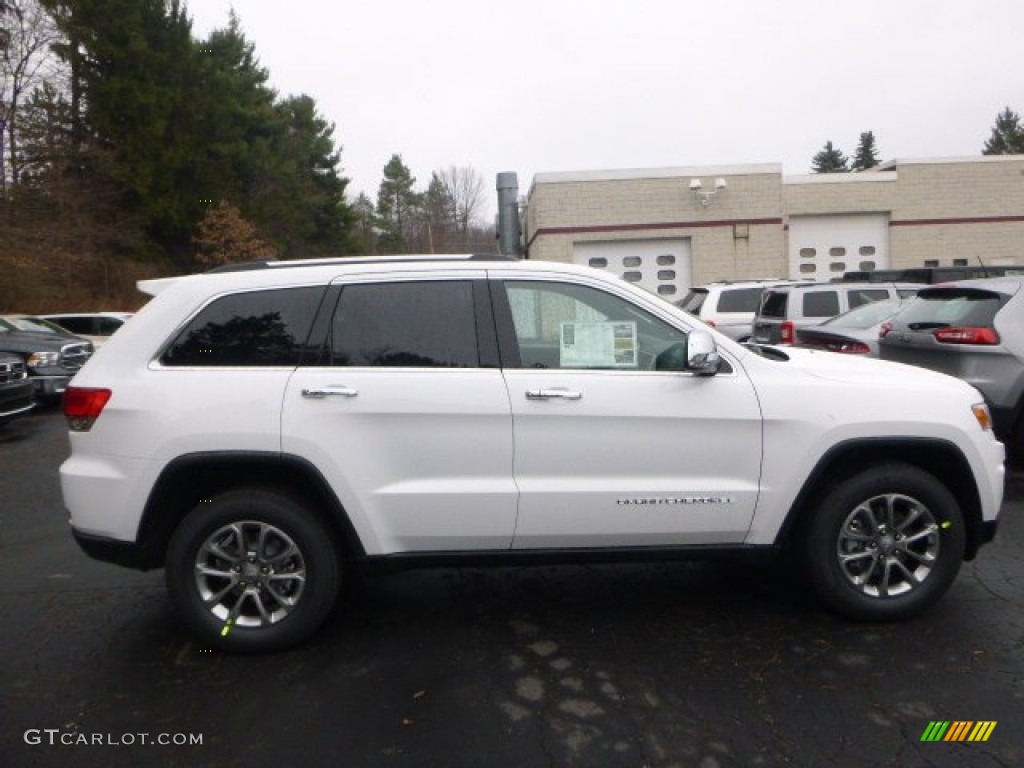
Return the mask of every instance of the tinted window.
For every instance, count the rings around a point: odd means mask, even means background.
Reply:
[[[119,329],[123,322],[122,320],[108,317],[101,317],[96,319],[98,324],[97,335],[109,336]]]
[[[764,295],[760,312],[761,317],[781,318],[785,318],[786,315],[788,292],[776,292],[768,291]]]
[[[718,305],[718,312],[756,312],[762,291],[760,287],[732,289],[723,290],[720,295]]]
[[[430,282],[388,283],[346,286],[343,290],[331,327],[331,365],[342,366],[469,367],[478,367],[479,363],[472,283],[467,281]]]
[[[849,306],[851,309],[872,302],[885,300],[889,298],[889,292],[884,289],[863,289],[861,290],[854,290],[849,292],[848,297]]]
[[[826,290],[824,291],[808,291],[803,294],[803,316],[808,317],[831,317],[839,313],[839,302],[837,290]]]
[[[707,289],[691,289],[687,296],[677,304],[683,310],[695,315],[699,313],[708,295]]]
[[[162,364],[170,366],[276,366],[297,364],[323,291],[321,286],[257,291],[228,295],[215,300],[200,312],[179,335],[161,358]]]
[[[67,317],[63,318],[57,318],[53,321],[70,332],[76,334],[94,335],[93,324],[93,318],[89,317]]]

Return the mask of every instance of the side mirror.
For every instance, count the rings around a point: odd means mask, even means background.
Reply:
[[[673,344],[658,355],[655,361],[654,369],[660,371],[668,371],[689,372],[699,376],[712,376],[718,372],[721,359],[711,334],[705,331],[696,330],[689,333],[687,342]]]
[[[721,358],[718,352],[716,343],[710,333],[700,330],[693,330],[688,334],[687,348],[686,370],[700,376],[713,376],[718,372],[721,362]]]

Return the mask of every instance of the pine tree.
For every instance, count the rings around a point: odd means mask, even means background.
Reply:
[[[384,168],[383,179],[378,189],[376,216],[379,231],[378,246],[382,253],[404,253],[414,239],[415,229],[421,203],[419,195],[414,191],[415,179],[399,154],[394,154]]]
[[[879,164],[875,139],[873,132],[867,131],[860,134],[859,142],[851,167],[851,171],[863,171],[873,167]]]
[[[1024,126],[1019,115],[1013,111],[1008,106],[998,115],[990,138],[986,141],[982,151],[982,155],[1024,154]]]
[[[812,160],[812,172],[817,173],[829,173],[846,172],[849,170],[847,157],[838,149],[833,147],[832,141],[827,141],[823,149],[816,154]]]

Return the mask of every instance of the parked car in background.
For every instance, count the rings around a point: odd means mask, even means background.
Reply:
[[[7,314],[0,315],[0,319],[4,320],[11,324],[15,325],[19,329],[25,331],[29,331],[55,333],[67,336],[71,333],[61,326],[51,321],[33,315],[19,314]]]
[[[35,399],[39,401],[54,401],[59,399],[67,387],[70,380],[93,354],[95,348],[89,340],[71,335],[45,331],[25,331],[9,321],[0,319],[0,351],[17,354],[24,362],[32,385]]]
[[[92,313],[65,313],[41,315],[42,319],[55,323],[71,333],[89,340],[96,346],[100,346],[130,318],[133,313],[125,312],[96,312]]]
[[[796,340],[796,328],[819,324],[825,320],[870,302],[906,298],[914,295],[922,286],[918,284],[824,282],[801,282],[766,288],[752,324],[752,341],[764,344],[792,344]]]
[[[881,358],[928,368],[960,378],[975,386],[983,395],[993,414],[995,434],[1006,443],[1019,460],[1024,454],[1024,289],[1024,277],[1002,277],[967,281],[923,289],[915,300],[882,327],[879,348]]]
[[[27,370],[24,360],[18,355],[6,352],[0,352],[0,426],[16,418],[29,412],[34,406],[33,397],[33,387],[27,375]]]
[[[983,264],[936,267],[922,267],[865,271],[848,271],[843,274],[842,281],[866,282],[910,282],[931,284],[972,279],[1006,276],[1024,276],[1024,266],[988,266]]]
[[[879,334],[882,324],[897,314],[904,305],[904,301],[899,299],[886,300],[869,302],[827,320],[823,323],[796,329],[795,346],[851,354],[860,354],[877,357]]]
[[[677,306],[724,334],[737,341],[744,342],[750,339],[752,322],[765,287],[787,284],[791,281],[774,278],[761,278],[748,280],[712,282],[706,285],[692,288],[682,300],[675,302]]]

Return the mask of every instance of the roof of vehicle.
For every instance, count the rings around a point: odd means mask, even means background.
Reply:
[[[125,319],[130,318],[133,314],[132,312],[116,311],[88,311],[84,312],[49,313],[37,316],[44,319],[59,318],[84,317],[107,317],[119,319]]]
[[[468,268],[498,267],[504,269],[569,273],[593,275],[598,274],[616,279],[612,273],[584,266],[543,260],[525,260],[488,254],[438,255],[422,254],[418,255],[373,257],[349,257],[280,261],[250,262],[245,264],[229,265],[205,272],[191,275],[144,280],[137,283],[138,290],[154,297],[176,283],[197,280],[223,281],[224,285],[234,287],[244,283],[258,286],[298,284],[311,280],[316,281],[327,279],[339,273],[339,268],[355,272],[374,272],[376,267],[388,267],[426,270]]]
[[[1004,276],[1002,277],[990,277],[942,283],[928,286],[920,291],[919,294],[930,295],[951,288],[973,288],[993,291],[1012,295],[1020,291],[1024,282],[1024,276]]]
[[[892,286],[898,288],[904,289],[921,290],[924,284],[909,282],[879,282],[825,281],[805,282],[801,281],[782,284],[778,286],[771,286],[772,290],[806,289],[828,287],[844,290],[858,289],[859,288],[876,290],[882,287]]]

